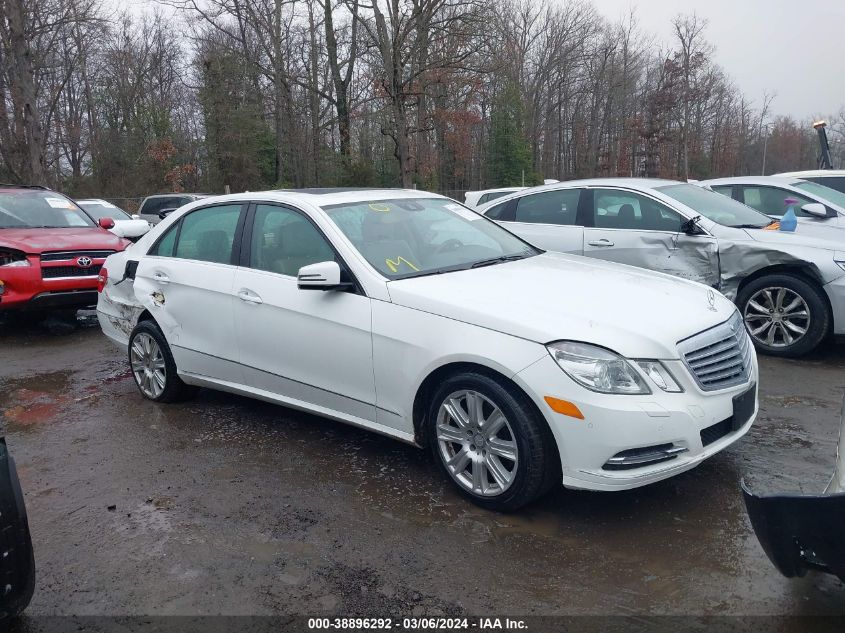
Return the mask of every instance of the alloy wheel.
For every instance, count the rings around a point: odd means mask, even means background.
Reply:
[[[154,338],[143,331],[134,338],[130,350],[130,363],[136,382],[143,393],[151,399],[156,399],[161,396],[165,388],[167,378],[165,361],[161,348]]]
[[[445,399],[438,410],[436,432],[440,455],[451,477],[463,488],[476,495],[495,496],[504,493],[513,483],[517,472],[518,458],[518,449],[515,435],[506,417],[496,404],[479,392],[471,390],[461,390],[453,393]]]
[[[805,336],[811,324],[811,313],[808,305],[802,296],[789,288],[781,287],[768,287],[760,290],[751,297],[744,308],[744,318],[746,326],[753,339],[769,347],[781,348],[793,345]]]

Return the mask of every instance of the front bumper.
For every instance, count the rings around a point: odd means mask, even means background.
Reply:
[[[837,335],[845,334],[845,275],[827,284],[823,287],[831,304],[833,321],[833,333]]]
[[[530,394],[546,418],[552,431],[560,454],[564,485],[570,488],[608,491],[630,489],[665,479],[690,469],[736,441],[749,430],[758,412],[757,398],[754,394],[753,412],[744,423],[728,430],[714,439],[701,431],[730,420],[734,414],[734,397],[744,393],[758,382],[757,360],[753,358],[751,376],[747,383],[726,389],[706,393],[700,390],[681,361],[664,361],[683,389],[684,393],[666,393],[653,386],[651,395],[629,396],[594,393],[573,382],[549,355],[513,377],[523,389]],[[610,459],[620,454],[631,454],[651,447],[661,447],[665,450],[678,449],[662,461],[620,469],[607,466]],[[581,420],[555,413],[544,400],[544,395],[566,400],[576,404],[585,417]]]
[[[0,283],[3,287],[3,291],[0,295],[0,311],[14,309],[31,309],[35,310],[59,308],[79,308],[93,306],[97,303],[97,274],[104,259],[94,259],[92,265],[92,274],[83,276],[43,278],[43,268],[38,256],[27,256],[30,266],[22,267],[0,267]],[[56,262],[55,265],[68,267],[67,262]]]

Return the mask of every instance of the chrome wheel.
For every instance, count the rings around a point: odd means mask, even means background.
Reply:
[[[492,401],[477,391],[464,390],[454,392],[445,399],[439,408],[436,423],[436,434],[440,455],[450,475],[461,487],[477,495],[488,496],[500,495],[511,486],[517,473],[518,449],[514,433],[504,414]]]
[[[768,287],[760,290],[751,297],[744,308],[744,320],[750,335],[758,342],[770,347],[781,348],[793,345],[805,336],[811,324],[811,313],[808,305],[802,296],[792,290],[782,287]]]
[[[144,395],[152,399],[156,399],[161,396],[165,388],[167,378],[165,361],[161,348],[154,338],[147,333],[141,332],[134,338],[130,350],[130,362],[135,380]]]

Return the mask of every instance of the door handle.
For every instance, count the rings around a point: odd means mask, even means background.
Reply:
[[[607,239],[603,238],[598,240],[588,242],[588,245],[596,247],[610,247],[614,246],[614,243]]]
[[[154,273],[153,278],[157,281],[163,284],[165,284],[169,283],[170,279],[169,278],[165,273],[159,271]]]
[[[240,290],[237,294],[238,298],[245,302],[255,304],[263,304],[261,297],[251,291],[243,289],[245,290]]]

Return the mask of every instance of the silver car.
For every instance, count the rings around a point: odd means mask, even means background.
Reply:
[[[733,199],[693,184],[664,180],[638,179],[597,179],[561,183],[519,192],[481,207],[478,211],[506,226],[510,230],[541,248],[615,261],[698,281],[721,291],[738,305],[752,338],[760,351],[774,355],[796,357],[812,351],[830,334],[845,334],[845,244],[822,237],[818,231],[788,233],[775,230],[772,219]]]
[[[789,206],[788,200],[795,200],[794,209],[800,223],[845,229],[845,194],[822,184],[789,177],[767,176],[749,176],[724,178],[702,181],[698,184],[730,197],[774,218],[781,218]],[[845,234],[831,238],[845,240]]]

